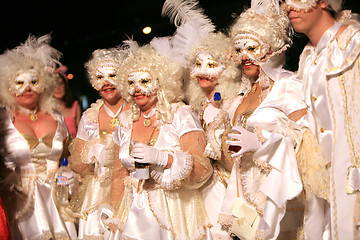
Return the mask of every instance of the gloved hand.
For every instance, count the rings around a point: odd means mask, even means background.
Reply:
[[[153,164],[164,167],[165,168],[168,162],[168,154],[153,147],[145,144],[143,143],[135,143],[133,147],[131,155],[132,157],[136,158],[136,162],[143,163]]]
[[[236,140],[228,140],[225,142],[229,145],[234,146],[240,146],[241,148],[238,152],[231,155],[231,157],[237,157],[245,153],[246,152],[252,151],[256,151],[261,145],[260,141],[259,141],[257,136],[256,133],[251,132],[247,130],[240,126],[233,126],[231,130],[233,131],[231,132],[238,132],[236,133],[230,133],[229,132],[228,137]]]
[[[123,166],[129,170],[134,170],[135,168],[135,167],[134,163],[136,159],[135,159],[131,157],[120,157],[120,161],[122,162]]]

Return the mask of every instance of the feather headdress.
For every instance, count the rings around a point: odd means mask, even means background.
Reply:
[[[265,61],[271,57],[279,54],[286,50],[292,43],[291,37],[293,32],[289,18],[286,15],[280,7],[278,1],[274,0],[251,0],[251,8],[243,12],[236,20],[230,29],[230,36],[233,41],[238,34],[251,34],[256,36],[269,46],[270,53],[262,60]],[[235,49],[233,49],[233,54],[236,54]]]
[[[216,91],[221,92],[223,98],[231,98],[235,97],[241,85],[240,78],[240,72],[235,63],[230,60],[228,56],[228,51],[230,47],[230,39],[224,34],[220,32],[215,32],[215,26],[209,18],[199,6],[197,1],[193,0],[186,1],[182,0],[166,0],[161,14],[167,15],[177,28],[177,29],[171,40],[171,42],[176,61],[189,70],[195,65],[196,57],[200,52],[205,52],[210,54],[213,58],[222,63],[225,67],[217,79]],[[196,77],[187,75],[185,79],[184,87],[187,100],[195,109],[198,112],[202,111],[202,107],[207,98],[203,90],[199,85]]]
[[[53,110],[56,105],[56,103],[52,96],[53,95],[53,91],[57,84],[58,76],[55,72],[57,65],[61,65],[59,61],[62,54],[57,50],[49,45],[51,39],[50,35],[45,35],[37,38],[31,34],[25,42],[14,49],[5,51],[5,53],[0,56],[0,99],[2,104],[10,108],[15,110],[17,109],[17,105],[12,93],[8,91],[10,82],[15,79],[19,71],[36,70],[39,77],[39,81],[43,81],[46,82],[44,90],[40,95],[39,102],[39,106],[42,111],[52,114]]]
[[[208,34],[215,31],[215,26],[212,22],[209,17],[205,15],[203,9],[199,7],[198,1],[194,0],[166,0],[163,6],[162,13],[163,16],[168,16],[170,20],[177,28],[176,32],[171,40],[171,43],[174,55],[174,60],[180,63],[183,67],[187,66],[186,56],[195,45],[199,43],[201,39],[203,39],[208,36]]]

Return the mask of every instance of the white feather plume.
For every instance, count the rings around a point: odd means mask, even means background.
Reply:
[[[154,37],[150,42],[150,44],[155,50],[156,51],[163,56],[164,56],[170,59],[173,59],[173,52],[171,47],[170,42],[168,37]]]
[[[56,66],[61,64],[59,61],[62,55],[61,53],[49,45],[51,40],[51,36],[48,34],[37,38],[33,35],[29,35],[29,36],[25,43],[22,44],[14,49],[14,51],[24,56],[29,58],[36,59],[41,62],[44,66],[49,67],[56,70]]]
[[[181,26],[187,22],[191,22],[195,24],[200,26],[210,32],[214,31],[215,27],[210,18],[204,14],[203,8],[200,8],[197,0],[166,0],[163,6],[162,11],[162,16],[168,16],[171,22],[177,27]]]
[[[177,29],[171,40],[171,44],[173,49],[174,54],[173,59],[185,67],[187,63],[186,56],[192,48],[210,33],[215,31],[215,26],[212,22],[209,17],[205,15],[203,9],[199,5],[197,0],[166,0],[163,6],[162,13],[163,16],[168,16],[170,20],[177,28]]]

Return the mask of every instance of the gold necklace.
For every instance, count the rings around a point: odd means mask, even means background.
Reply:
[[[21,112],[28,115],[30,121],[35,122],[38,120],[37,113],[38,110],[36,106],[34,110],[32,110],[19,106],[19,108],[20,112]]]
[[[156,111],[155,112],[156,108],[153,108],[148,115],[146,115],[142,112],[141,112],[144,118],[144,122],[143,123],[144,127],[148,127],[151,126],[152,122],[151,117],[155,115]]]
[[[110,121],[110,125],[113,129],[114,128],[118,125],[119,119],[118,121],[118,116],[126,103],[124,100],[124,103],[123,103],[115,114],[110,110],[111,109],[107,107],[105,103],[103,105],[104,109],[108,116],[112,118]]]

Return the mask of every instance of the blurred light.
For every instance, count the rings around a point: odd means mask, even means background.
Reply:
[[[142,30],[144,34],[148,34],[151,33],[152,30],[151,27],[144,27],[146,28],[142,28],[144,29]]]
[[[79,98],[80,101],[82,106],[82,110],[86,110],[89,106],[88,97],[85,95],[81,95]]]
[[[70,80],[74,78],[74,75],[72,74],[68,74],[67,77],[69,80]]]

